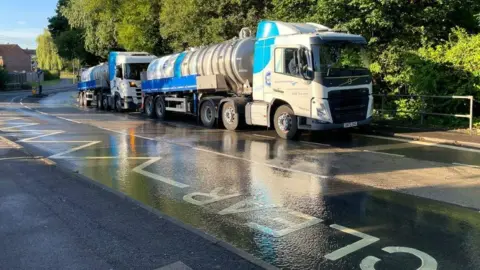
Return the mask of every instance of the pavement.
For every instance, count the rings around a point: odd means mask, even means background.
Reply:
[[[98,201],[116,196],[131,207],[145,210],[161,220],[173,220],[178,227],[208,235],[214,244],[239,255],[254,266],[290,269],[480,269],[480,149],[368,134],[349,134],[334,132],[305,134],[300,141],[286,141],[276,138],[274,131],[256,128],[235,132],[199,127],[193,119],[171,116],[170,120],[162,122],[147,119],[138,113],[121,114],[76,107],[74,91],[49,94],[45,99],[34,99],[19,95],[0,98],[0,129],[2,136],[26,149],[37,162],[55,163],[54,167],[63,172],[76,172],[84,181],[78,182],[99,189]],[[75,200],[79,208],[85,209],[97,202],[86,195],[64,194],[65,201]],[[147,226],[154,221],[122,209],[123,220],[136,220]],[[144,246],[152,252],[151,244],[139,235],[135,244],[141,251],[130,253],[140,257]],[[195,264],[181,257],[157,264],[156,268],[179,261],[196,270]],[[73,219],[71,211],[58,213],[68,220]],[[113,230],[121,237],[134,232]],[[96,214],[89,221],[95,223],[104,214]],[[157,233],[164,233],[164,225],[156,225]],[[221,262],[219,268],[231,269]],[[39,171],[38,177],[49,173]]]
[[[437,143],[469,147],[476,148],[480,148],[480,136],[476,134],[467,134],[462,132],[450,131],[438,130],[434,130],[414,129],[406,127],[394,127],[382,125],[372,125],[368,130],[362,130],[369,133],[395,137],[413,140],[423,141]]]

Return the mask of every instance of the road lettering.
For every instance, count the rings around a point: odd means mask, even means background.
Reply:
[[[265,225],[262,225],[255,222],[248,222],[247,226],[274,237],[282,237],[286,235],[294,232],[317,224],[322,222],[323,220],[314,217],[309,215],[303,214],[303,213],[291,210],[285,210],[290,215],[299,218],[304,219],[304,221],[300,223],[296,223],[286,219],[278,217],[270,219],[274,221],[288,227],[287,228],[279,229],[271,228]]]
[[[237,193],[226,195],[219,195],[219,192],[223,190],[223,187],[219,187],[208,193],[196,192],[190,193],[184,196],[183,199],[184,200],[195,205],[201,206],[220,201],[236,197],[243,195],[239,193]],[[197,197],[202,197],[205,198],[200,200],[200,199]]]
[[[218,214],[223,215],[239,213],[262,210],[272,208],[277,208],[282,207],[274,204],[267,205],[264,205],[254,199],[246,199],[242,201],[241,201],[230,206],[218,212]]]
[[[362,239],[352,244],[346,246],[324,256],[326,259],[334,261],[369,245],[380,240],[380,239],[369,235],[364,233],[359,232],[353,229],[348,228],[337,224],[331,224],[330,227],[341,231],[345,233],[353,235],[358,237]]]
[[[393,247],[386,247],[382,249],[382,250],[391,254],[394,253],[406,253],[411,254],[417,257],[421,260],[421,266],[416,270],[436,270],[438,266],[437,261],[433,257],[426,253],[419,250],[407,247],[402,247],[397,246]],[[374,265],[378,262],[382,260],[378,258],[373,256],[367,256],[360,264],[360,268],[363,270],[375,270]]]

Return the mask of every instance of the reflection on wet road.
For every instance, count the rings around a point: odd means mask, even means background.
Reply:
[[[60,165],[72,168],[96,181],[120,191],[173,217],[234,245],[277,267],[293,269],[480,269],[480,206],[478,182],[480,178],[480,151],[444,147],[361,136],[350,136],[334,133],[316,135],[305,142],[292,142],[276,139],[270,131],[248,130],[235,133],[221,130],[208,130],[189,123],[172,122],[162,123],[144,119],[136,114],[116,114],[80,109],[62,104],[67,100],[71,101],[72,93],[62,93],[30,106],[32,110],[10,108],[0,111],[0,130],[4,136],[15,138],[21,143],[36,147]]]

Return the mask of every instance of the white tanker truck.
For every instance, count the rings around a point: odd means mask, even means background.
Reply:
[[[110,52],[108,59],[108,63],[103,63],[82,71],[80,81],[77,86],[79,92],[78,97],[78,101],[81,106],[90,106],[92,102],[96,103],[97,108],[102,109],[114,109],[118,111],[136,109],[141,106],[142,96],[140,86],[141,82],[140,77],[141,72],[146,70],[150,62],[157,57],[144,52]]]
[[[261,21],[258,26],[256,37],[250,37],[248,29],[242,29],[240,37],[222,43],[161,57],[153,61],[148,67],[146,80],[142,81],[142,90],[144,101],[144,110],[149,117],[163,119],[171,112],[182,113],[197,116],[206,128],[221,125],[230,130],[235,130],[245,125],[273,127],[281,138],[291,139],[297,136],[301,130],[321,130],[353,127],[370,123],[373,105],[371,77],[363,50],[367,43],[362,36],[336,32],[320,24],[308,23],[290,23],[271,21]]]

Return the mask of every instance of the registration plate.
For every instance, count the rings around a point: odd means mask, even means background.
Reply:
[[[358,123],[356,122],[350,122],[348,123],[344,123],[344,128],[347,128],[356,127]]]

